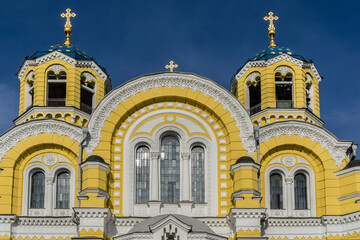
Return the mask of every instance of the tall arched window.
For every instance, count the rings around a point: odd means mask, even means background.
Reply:
[[[248,92],[249,94],[249,107],[250,115],[254,114],[260,111],[261,111],[261,91],[260,76],[256,76],[253,81],[247,81]]]
[[[276,98],[276,107],[279,108],[292,108],[292,86],[293,74],[290,72],[282,73],[281,71],[277,71],[275,74],[275,78]],[[290,68],[284,67],[281,68],[289,69]]]
[[[66,172],[61,172],[63,173],[58,174],[56,182],[56,208],[61,209],[66,209],[70,208],[70,174]]]
[[[301,173],[297,173],[294,178],[294,189],[295,205],[295,209],[306,209],[308,208],[307,197],[307,182],[305,174]]]
[[[273,209],[282,209],[283,207],[283,188],[282,177],[281,175],[277,173],[273,173],[270,177],[270,208]]]
[[[312,111],[314,110],[314,96],[313,81],[311,75],[307,73],[306,76],[306,82],[305,80],[306,88],[306,98],[307,108]]]
[[[94,106],[95,104],[95,78],[89,73],[84,72],[81,76],[81,90],[80,105],[80,109],[85,112],[91,114]]]
[[[44,173],[40,172],[35,172],[31,177],[31,187],[30,204],[30,208],[44,208],[45,185],[45,177]]]
[[[204,158],[204,149],[201,147],[194,147],[191,152],[191,178],[192,186],[192,201],[195,203],[205,203],[205,183],[204,179],[205,175]]]
[[[66,100],[66,72],[64,71],[60,71],[59,73],[55,73],[53,70],[49,70],[47,74],[48,89],[47,94],[47,106],[65,106]]]
[[[34,96],[34,77],[35,75],[33,71],[31,71],[28,75],[26,79],[25,92],[25,111],[31,107],[33,106]]]
[[[177,203],[180,199],[180,146],[179,142],[177,138],[173,136],[165,136],[161,141],[160,171],[161,193],[161,200],[165,203]]]
[[[137,148],[136,153],[136,162],[135,160],[136,168],[136,203],[146,203],[149,199],[149,183],[150,169],[149,165],[150,157],[150,151],[148,147],[142,146]]]

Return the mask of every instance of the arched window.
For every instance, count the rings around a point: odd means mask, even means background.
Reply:
[[[275,72],[275,78],[276,98],[276,107],[279,108],[292,108],[292,86],[293,74],[290,72],[282,73],[284,72],[288,69],[290,70],[289,68],[285,67],[281,67],[280,71]]]
[[[25,111],[31,107],[33,106],[34,96],[34,73],[32,70],[28,75],[26,79],[25,92]]]
[[[277,173],[273,173],[270,177],[270,208],[273,209],[283,209],[283,188],[282,177],[281,175]]]
[[[250,115],[254,114],[260,111],[261,111],[261,91],[260,76],[256,76],[253,80],[254,81],[247,81],[247,84],[249,96],[249,107]]]
[[[81,90],[80,105],[80,109],[85,112],[91,114],[94,106],[95,106],[95,78],[89,73],[84,72],[81,76]]]
[[[308,208],[307,197],[307,180],[305,174],[301,173],[297,173],[294,178],[294,189],[295,205],[295,209],[306,209]]]
[[[149,199],[149,185],[150,169],[149,165],[150,157],[150,151],[148,147],[142,146],[137,148],[136,153],[136,162],[135,160],[136,168],[136,203],[146,203]]]
[[[180,199],[180,146],[179,142],[177,138],[173,136],[165,136],[161,141],[161,146],[160,153],[161,151],[160,160],[160,168],[161,196],[161,200],[165,203],[177,203]]]
[[[66,100],[66,72],[64,71],[60,71],[59,73],[55,73],[53,70],[49,70],[47,74],[48,91],[47,92],[47,106],[65,106]]]
[[[205,175],[204,158],[204,149],[201,147],[194,147],[191,152],[191,171],[192,201],[195,203],[205,203],[205,183],[204,179]]]
[[[30,208],[44,208],[45,185],[45,177],[44,173],[40,172],[35,172],[31,177],[31,187],[30,204]]]
[[[306,88],[306,98],[307,108],[311,111],[315,110],[314,109],[314,94],[313,83],[311,75],[307,73],[306,76],[306,82],[305,80]]]
[[[63,173],[58,174],[56,182],[56,208],[61,209],[66,209],[70,208],[70,174],[66,172],[61,172]]]

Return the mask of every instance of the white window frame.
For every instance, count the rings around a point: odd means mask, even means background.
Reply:
[[[315,183],[315,176],[311,168],[307,166],[303,165],[298,165],[289,170],[283,166],[279,165],[273,165],[268,168],[265,172],[265,203],[267,211],[270,217],[316,217],[316,206]],[[283,209],[270,209],[270,177],[272,173],[278,173],[282,175],[283,179]],[[295,175],[300,172],[305,174],[307,182],[307,204],[308,209],[295,209],[295,202],[294,179]]]
[[[201,145],[204,149],[206,158],[205,159],[205,203],[194,204],[192,210],[193,216],[208,216],[218,214],[218,188],[212,187],[218,185],[217,172],[218,163],[217,154],[217,141],[215,135],[210,127],[199,117],[188,112],[175,109],[168,109],[164,110],[158,110],[143,116],[136,121],[129,129],[125,137],[124,144],[124,158],[130,161],[124,161],[124,167],[123,171],[124,177],[123,181],[129,182],[129,184],[125,185],[123,191],[126,194],[122,194],[123,200],[123,210],[124,216],[138,216],[149,215],[149,206],[146,204],[137,204],[135,196],[134,175],[135,177],[135,155],[136,147],[143,145],[149,146],[151,152],[160,152],[160,145],[161,137],[168,133],[173,133],[177,134],[180,144],[180,155],[183,153],[191,154],[191,148],[194,144]],[[130,140],[129,139],[137,125],[156,115],[160,115],[163,113],[177,113],[188,116],[194,119],[205,127],[212,139],[211,140],[199,135],[189,137],[185,130],[177,125],[169,123],[156,129],[152,136],[144,135],[139,135]],[[181,213],[179,203],[163,203],[161,209],[161,214]],[[183,189],[181,177],[183,173],[182,164],[180,166],[180,190]],[[180,203],[183,199],[182,190],[180,192]],[[150,188],[153,186],[150,181]],[[190,193],[191,200],[191,189],[189,189]],[[188,174],[191,174],[191,168]],[[159,187],[158,185],[160,194],[160,184]]]
[[[64,164],[59,164],[52,167],[50,171],[46,165],[39,163],[35,163],[30,165],[25,169],[23,177],[23,191],[22,214],[24,216],[70,216],[72,211],[72,207],[74,207],[75,191],[75,171],[70,165]],[[38,209],[34,208],[30,208],[31,188],[31,175],[40,170],[45,174],[45,187],[44,208]],[[70,205],[69,209],[56,209],[56,181],[57,175],[64,171],[70,173]]]

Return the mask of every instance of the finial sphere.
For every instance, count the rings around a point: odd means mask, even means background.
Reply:
[[[66,22],[64,27],[65,27],[64,31],[66,35],[66,40],[63,45],[70,46],[72,45],[70,41],[70,36],[72,33],[72,27],[70,19],[72,16],[72,18],[76,17],[76,14],[74,13],[70,13],[72,9],[68,8],[66,10],[66,13],[62,13],[60,16],[63,18],[66,18]]]

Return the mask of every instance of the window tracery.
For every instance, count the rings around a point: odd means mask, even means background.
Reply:
[[[25,111],[28,109],[33,106],[34,98],[34,85],[35,75],[33,71],[32,71],[27,75],[26,79],[25,90]]]
[[[49,68],[50,69],[47,73],[47,106],[65,106],[66,102],[66,83],[67,75],[64,68],[58,65],[56,65]]]
[[[250,113],[250,115],[252,115],[256,113],[261,111],[261,90],[260,73],[256,72],[250,74],[246,81],[248,100],[248,105]]]
[[[89,114],[91,114],[92,111],[95,105],[95,91],[96,83],[95,79],[93,75],[87,72],[85,72],[81,74],[81,84],[80,109],[85,112]]]
[[[308,72],[306,75],[305,86],[306,84],[306,100],[307,108],[312,111],[314,111],[314,96],[313,81],[311,76]]]
[[[292,108],[293,106],[293,92],[292,88],[293,80],[293,73],[291,69],[285,66],[284,66],[277,68],[275,72],[275,81],[276,103],[276,107],[279,108]]]

